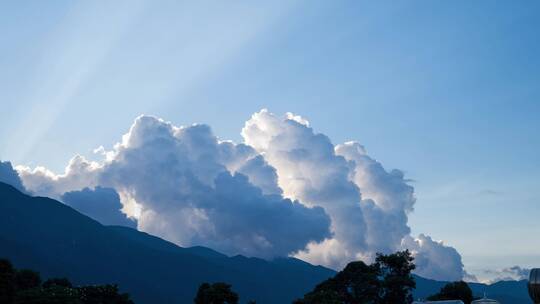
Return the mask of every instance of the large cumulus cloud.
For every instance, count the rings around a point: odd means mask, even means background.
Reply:
[[[22,182],[17,172],[12,166],[12,164],[8,161],[0,161],[0,182],[8,184],[14,187],[20,191],[25,192],[26,190],[22,183]]]
[[[334,145],[327,136],[315,132],[306,119],[292,114],[279,117],[263,109],[251,117],[242,130],[244,143],[238,144],[228,141],[220,141],[206,124],[180,127],[151,116],[142,116],[136,119],[129,131],[111,151],[102,151],[105,160],[91,163],[79,155],[72,160],[63,174],[56,175],[44,168],[33,169],[17,167],[25,185],[33,191],[59,197],[65,192],[98,186],[114,188],[120,196],[124,212],[137,219],[138,229],[155,234],[182,245],[206,245],[228,253],[265,257],[292,255],[337,269],[353,259],[371,260],[377,252],[387,253],[407,248],[415,254],[418,264],[417,273],[430,278],[455,280],[461,278],[465,274],[459,253],[455,249],[424,235],[411,237],[407,214],[413,211],[415,202],[414,190],[400,170],[388,171],[357,142]]]
[[[129,131],[115,147],[113,151],[105,152],[107,158],[102,164],[92,163],[79,156],[72,160],[63,175],[55,176],[43,168],[34,169],[20,168],[26,184],[33,189],[57,196],[64,191],[78,190],[88,185],[97,185],[114,188],[120,195],[124,204],[123,210],[137,219],[139,229],[160,236],[184,246],[197,245],[206,245],[227,253],[266,257],[281,256],[303,249],[307,243],[320,241],[330,236],[329,228],[330,220],[322,208],[305,206],[296,201],[283,198],[276,182],[277,178],[276,172],[249,146],[227,142],[220,142],[206,125],[195,125],[187,127],[176,127],[169,123],[151,116],[140,116],[134,123]],[[74,193],[61,196],[65,200],[71,198]],[[89,194],[88,190],[84,190],[76,195]]]
[[[340,266],[344,261],[356,258],[356,254],[367,249],[366,239],[367,229],[360,203],[360,190],[349,178],[349,166],[345,159],[335,154],[334,147],[329,138],[321,134],[315,134],[306,121],[301,118],[290,114],[284,120],[263,109],[260,113],[255,113],[242,130],[242,135],[246,143],[265,156],[265,160],[278,171],[278,183],[283,191],[285,196],[299,200],[306,205],[323,207],[332,219],[333,242],[326,241],[322,243],[310,243],[307,254],[301,254],[303,258],[309,257],[312,262],[335,266]]]
[[[120,201],[120,198],[117,192],[113,189],[100,187],[99,186],[94,189],[86,188],[80,191],[72,191],[64,193],[61,198],[63,202],[80,212],[96,220],[105,225],[117,225],[135,228],[136,226],[136,221],[127,217],[121,210],[123,206]]]
[[[308,121],[299,116],[288,113],[285,117],[278,117],[266,110],[254,114],[246,123],[242,131],[245,142],[263,155],[270,165],[277,169],[278,183],[286,196],[296,198],[309,206],[322,206],[332,218],[333,237],[322,242],[309,244],[305,251],[298,252],[297,257],[316,263],[321,263],[338,269],[348,261],[359,258],[369,260],[378,252],[387,253],[406,248],[411,249],[418,259],[417,273],[432,278],[456,279],[462,277],[464,273],[461,257],[454,249],[421,234],[417,239],[411,237],[407,214],[412,212],[415,201],[414,188],[408,184],[402,172],[398,170],[386,171],[380,163],[370,157],[360,143],[350,142],[334,146],[326,135],[315,133]],[[443,262],[436,260],[442,256],[449,259]]]
[[[483,271],[485,275],[491,277],[491,279],[486,281],[485,283],[493,284],[499,281],[509,281],[518,280],[516,281],[528,279],[530,274],[530,268],[524,268],[516,265],[514,266],[500,269],[492,270],[487,270]]]
[[[456,281],[463,279],[467,274],[464,270],[460,254],[453,248],[445,245],[442,241],[434,241],[431,237],[421,234],[417,238],[413,238],[410,236],[405,236],[403,240],[403,247],[410,249],[415,256],[416,271],[423,276],[429,278],[437,280]]]
[[[26,188],[39,195],[51,197],[56,199],[60,199],[61,195],[66,192],[76,190],[82,190],[83,188],[96,186],[96,179],[98,175],[99,164],[95,162],[90,162],[80,155],[76,155],[68,163],[63,174],[56,174],[44,167],[40,166],[33,169],[22,166],[17,166],[16,168]]]

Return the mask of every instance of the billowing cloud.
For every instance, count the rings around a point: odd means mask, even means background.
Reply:
[[[135,121],[130,130],[115,147],[113,151],[106,152],[107,158],[102,164],[92,163],[79,156],[71,161],[64,174],[56,176],[43,168],[34,169],[20,168],[28,187],[52,195],[96,185],[114,188],[119,193],[124,205],[123,210],[137,219],[139,229],[157,235],[184,246],[205,245],[227,253],[266,257],[281,256],[303,249],[307,243],[320,241],[330,236],[330,220],[322,208],[304,206],[296,201],[283,198],[279,189],[275,170],[249,146],[219,141],[205,124],[186,127],[178,127],[154,117],[142,116]],[[69,204],[73,203],[73,195],[89,197],[89,190],[64,194],[61,198]],[[111,206],[112,216],[117,213],[118,208]],[[91,207],[89,200],[83,205]],[[100,217],[106,216],[99,209]]]
[[[16,168],[26,188],[39,195],[60,199],[61,195],[66,192],[76,190],[82,190],[83,188],[96,186],[96,179],[98,172],[99,165],[95,162],[91,162],[79,155],[77,155],[69,161],[64,173],[58,175],[43,167],[37,167],[33,169],[23,166],[17,166]]]
[[[22,192],[26,192],[26,190],[22,183],[17,171],[13,168],[11,163],[8,161],[2,162],[4,161],[0,161],[0,182],[8,184],[14,187],[20,191]]]
[[[289,113],[281,118],[263,109],[248,120],[241,133],[245,142],[240,144],[218,140],[207,125],[180,127],[151,116],[142,116],[136,119],[129,131],[111,151],[100,150],[105,159],[100,162],[90,162],[80,156],[74,157],[63,174],[56,175],[44,168],[33,169],[17,167],[26,187],[36,192],[59,196],[66,192],[97,186],[114,188],[120,196],[124,212],[137,219],[138,229],[154,234],[184,246],[205,245],[232,254],[266,257],[281,255],[293,255],[314,263],[339,268],[354,259],[372,260],[377,252],[387,253],[407,248],[417,257],[417,273],[429,278],[450,280],[459,279],[465,275],[460,254],[454,249],[423,234],[416,238],[410,235],[408,216],[414,209],[415,200],[414,189],[400,170],[385,170],[381,163],[372,158],[360,144],[355,142],[334,145],[327,136],[315,132],[306,119]]]
[[[516,266],[509,267],[501,269],[495,270],[486,270],[485,273],[486,274],[493,278],[486,283],[494,283],[500,281],[524,280],[529,278],[530,269],[521,267],[516,265]]]
[[[309,126],[308,122],[300,117],[290,114],[284,119],[277,117],[265,110],[255,113],[242,130],[242,135],[246,143],[263,155],[270,165],[276,169],[278,177],[278,183],[285,196],[293,199],[297,199],[308,206],[318,206],[323,207],[332,219],[333,242],[315,243],[310,244],[307,250],[309,254],[301,254],[305,258],[309,255],[312,262],[335,266],[340,266],[345,260],[342,255],[344,251],[351,253],[350,259],[354,259],[356,253],[367,250],[366,237],[366,224],[361,206],[359,202],[361,198],[359,188],[349,178],[349,166],[345,159],[335,154],[334,147],[329,138],[321,134],[315,134]],[[316,248],[323,246],[324,250]]]
[[[437,280],[456,281],[463,279],[467,275],[463,268],[463,265],[461,257],[457,250],[451,247],[447,246],[442,242],[434,241],[431,237],[421,234],[417,238],[413,238],[407,235],[403,240],[403,247],[411,250],[415,257],[416,273],[424,277]]]
[[[386,171],[380,163],[368,156],[365,148],[356,142],[348,142],[341,145],[337,145],[335,149],[337,155],[343,156],[350,163],[350,179],[360,188],[363,200],[361,204],[367,227],[366,241],[371,252],[391,252],[400,249],[402,240],[406,236],[410,234],[410,229],[408,225],[408,213],[412,212],[415,201],[414,188],[407,183],[402,172],[398,170]]]
[[[323,207],[332,219],[333,238],[317,243],[311,243],[306,250],[299,252],[296,256],[309,261],[339,268],[349,261],[357,258],[371,260],[377,252],[387,253],[406,248],[411,249],[417,258],[418,265],[416,273],[430,278],[461,279],[464,273],[461,257],[454,249],[423,235],[416,238],[411,237],[408,222],[408,214],[413,211],[415,201],[414,188],[408,184],[402,172],[398,170],[386,171],[381,164],[369,156],[363,146],[355,142],[350,142],[334,146],[326,136],[314,132],[307,120],[289,113],[282,119],[263,109],[251,117],[242,131],[245,142],[261,153],[278,174],[278,184],[283,190],[285,196],[295,198],[308,205]],[[439,262],[440,256],[451,260]]]
[[[120,201],[120,198],[117,192],[111,188],[104,188],[99,186],[94,189],[85,188],[80,191],[72,191],[64,193],[61,198],[64,203],[72,207],[78,211],[96,220],[105,225],[118,225],[136,228],[136,221],[133,219],[129,219],[121,210],[123,206]]]

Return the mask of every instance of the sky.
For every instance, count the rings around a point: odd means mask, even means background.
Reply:
[[[253,113],[267,107],[273,113],[291,112],[306,118],[317,132],[326,134],[336,144],[356,139],[387,169],[401,169],[414,187],[417,200],[408,222],[413,234],[426,233],[458,249],[468,272],[483,278],[487,271],[517,265],[527,268],[540,265],[540,251],[538,218],[540,199],[540,37],[540,2],[447,1],[270,1],[266,2],[92,1],[4,1],[0,3],[0,159],[32,167],[42,165],[60,174],[72,156],[78,153],[91,159],[100,157],[91,151],[102,145],[109,151],[140,114],[151,114],[177,124],[208,123],[217,137],[243,143],[242,129]]]

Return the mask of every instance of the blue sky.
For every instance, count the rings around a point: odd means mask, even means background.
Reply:
[[[388,169],[401,168],[413,182],[418,199],[410,223],[414,233],[425,232],[458,248],[469,271],[476,272],[486,268],[540,265],[540,226],[538,220],[540,197],[540,2],[448,1],[288,1],[254,2],[105,1],[16,1],[0,3],[0,101],[3,109],[0,124],[0,159],[27,165],[44,165],[59,172],[76,152],[92,157],[92,150],[101,145],[110,149],[139,114],[153,114],[178,124],[209,123],[220,138],[241,141],[240,130],[251,114],[265,107],[276,113],[290,111],[308,118],[316,130],[328,135],[335,143],[358,139]]]

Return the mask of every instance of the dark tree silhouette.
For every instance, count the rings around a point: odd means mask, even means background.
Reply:
[[[79,289],[80,297],[84,304],[133,304],[129,297],[128,293],[119,293],[118,285],[98,285],[96,286],[88,286],[77,288]]]
[[[305,295],[304,299],[296,301],[296,303],[374,303],[378,297],[380,287],[380,283],[378,279],[379,270],[377,264],[367,265],[361,261],[356,261],[348,264],[343,271],[339,272],[336,276],[327,280],[316,286],[313,291]]]
[[[466,304],[471,303],[474,298],[472,291],[467,283],[463,281],[453,282],[449,283],[442,287],[439,293],[429,296],[428,300],[436,301],[437,300],[462,300]]]
[[[67,288],[71,288],[73,287],[70,281],[66,278],[53,278],[46,280],[42,285],[43,288],[50,288],[54,286],[64,287]]]
[[[4,259],[0,259],[0,303],[10,303],[14,302],[16,289],[15,286],[15,269],[9,261]]]
[[[67,288],[59,286],[54,285],[46,289],[42,288],[36,288],[24,290],[17,293],[16,304],[80,304],[85,303],[81,301],[81,300],[77,289]]]
[[[376,264],[379,269],[379,272],[383,277],[381,284],[380,295],[380,304],[411,303],[413,302],[412,292],[416,285],[411,273],[415,268],[413,261],[414,259],[408,250],[407,250],[388,255],[378,254],[377,253]]]
[[[56,278],[50,279],[41,284],[41,278],[38,272],[30,270],[16,270],[8,260],[0,259],[0,303],[3,304],[133,304],[128,294],[120,293],[117,285],[101,285],[93,286],[73,287],[69,280],[65,278]]]
[[[41,285],[41,281],[40,274],[37,272],[27,269],[23,269],[18,271],[17,271],[15,275],[15,281],[16,289],[19,290],[25,290],[39,287]]]
[[[415,268],[412,257],[408,251],[402,251],[394,254],[386,255],[378,254],[375,263],[368,265],[361,261],[351,262],[340,272],[333,277],[317,285],[313,291],[308,293],[301,299],[296,300],[294,304],[316,304],[320,303],[337,304],[358,304],[362,303],[383,304],[390,304],[403,303],[407,304],[412,302],[412,290],[415,286],[415,282],[410,272]]]
[[[206,283],[201,284],[199,288],[196,296],[194,300],[194,304],[237,304],[239,299],[238,295],[231,289],[231,285],[221,282],[212,284]]]
[[[295,300],[292,304],[313,304],[317,303],[336,304],[349,303],[344,301],[337,292],[333,290],[327,289],[323,287],[309,293],[304,296],[304,298]]]

